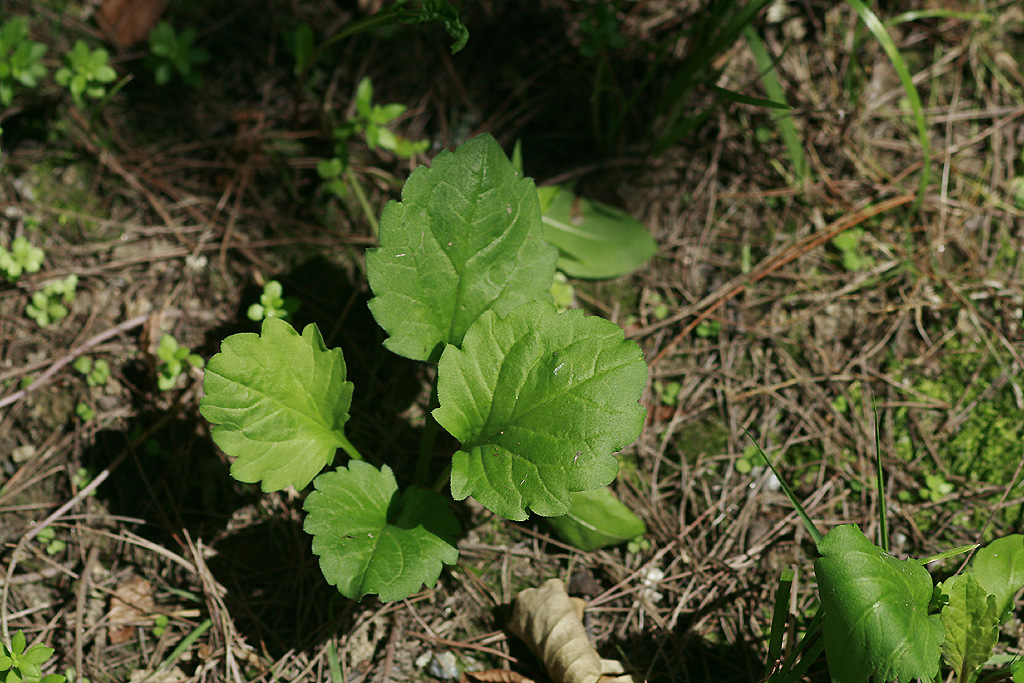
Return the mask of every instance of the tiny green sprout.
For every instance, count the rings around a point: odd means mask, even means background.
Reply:
[[[338,147],[344,148],[348,140],[358,133],[362,133],[370,149],[379,148],[388,150],[403,158],[409,158],[426,150],[429,145],[429,140],[412,141],[391,131],[386,126],[406,112],[406,106],[398,103],[378,105],[372,103],[373,91],[372,80],[368,77],[364,77],[357,86],[355,98],[356,116],[340,126],[335,127],[332,134],[336,141],[336,153],[343,159],[345,151],[339,153]]]
[[[37,540],[45,546],[45,551],[47,555],[54,556],[64,551],[66,547],[65,541],[56,538],[56,531],[52,526],[47,526],[40,531],[37,535]]]
[[[347,186],[343,178],[343,174],[346,168],[346,160],[339,156],[328,159],[323,159],[318,162],[316,168],[318,175],[323,182],[323,187],[325,191],[339,198],[343,198],[347,193]]]
[[[178,34],[170,23],[162,20],[150,33],[149,38],[150,50],[153,57],[150,64],[157,85],[164,86],[177,74],[186,85],[193,88],[199,88],[202,84],[202,78],[196,67],[208,63],[211,58],[210,52],[194,46],[196,35],[195,28],[188,27]]]
[[[76,472],[72,478],[73,487],[75,491],[80,491],[91,483],[95,475],[88,467],[80,467]],[[87,497],[96,495],[95,489],[89,493]]]
[[[631,540],[627,544],[627,552],[631,554],[636,554],[648,550],[650,547],[650,541],[643,536],[639,536]]]
[[[925,478],[925,486],[920,489],[919,494],[922,499],[934,502],[938,502],[954,490],[954,486],[946,480],[944,476],[941,474],[928,474]]]
[[[283,287],[277,280],[270,280],[264,286],[264,290],[259,302],[250,306],[247,312],[247,317],[254,322],[259,322],[268,318],[279,318],[289,322],[292,314],[298,309],[300,302],[294,297],[282,298]]]
[[[1010,195],[1016,208],[1020,209],[1024,209],[1024,176],[1017,176],[1010,180],[1009,186]]]
[[[31,302],[26,308],[26,315],[36,321],[39,326],[44,328],[67,317],[69,312],[67,306],[75,301],[78,278],[74,274],[68,276],[63,280],[49,283],[40,291],[35,292],[32,297]]]
[[[74,362],[73,366],[75,370],[86,377],[87,384],[92,387],[105,385],[110,377],[110,370],[109,365],[104,359],[99,359],[94,362],[89,356],[81,356]]]
[[[20,630],[13,636],[10,647],[0,643],[0,680],[4,683],[62,683],[66,680],[64,676],[56,674],[42,675],[42,667],[55,651],[51,648],[39,645],[26,649],[27,641],[23,632]]]
[[[862,254],[862,239],[865,233],[864,229],[856,227],[848,229],[832,238],[832,245],[840,252],[843,268],[850,272],[865,270],[873,265],[873,259],[868,255]]]
[[[9,282],[14,282],[24,273],[33,273],[39,270],[45,257],[45,252],[41,249],[34,246],[23,237],[19,237],[12,241],[10,252],[0,246],[0,270]]]
[[[116,71],[109,65],[109,53],[101,47],[92,51],[84,41],[78,40],[70,52],[64,55],[65,66],[56,71],[55,79],[59,85],[68,88],[75,103],[82,106],[85,95],[95,100],[106,96],[106,85],[114,81],[117,77]]]
[[[657,292],[652,292],[648,297],[648,303],[652,306],[651,313],[655,319],[661,321],[668,317],[669,313],[669,306],[665,303],[661,294]]]
[[[751,472],[754,467],[762,467],[766,465],[767,461],[755,444],[749,444],[744,449],[742,456],[735,461],[734,467],[737,472],[744,474]]]
[[[154,617],[154,624],[152,632],[154,637],[158,638],[162,636],[169,623],[169,618],[163,614],[159,614]]]
[[[47,68],[40,62],[47,50],[46,45],[30,40],[27,19],[23,17],[14,17],[0,26],[0,105],[9,106],[13,101],[16,85],[33,89],[47,74]]]
[[[839,413],[844,414],[849,410],[849,405],[847,400],[845,396],[839,395],[831,401],[831,407]]]
[[[164,334],[160,341],[158,351],[158,356],[162,361],[158,368],[158,386],[161,391],[167,391],[174,388],[178,382],[178,378],[184,373],[186,363],[200,369],[204,367],[204,361],[200,356],[191,353],[189,347],[181,347],[172,335]]]
[[[667,382],[655,381],[653,385],[654,390],[657,394],[660,401],[663,405],[670,406],[675,406],[678,402],[678,397],[682,387],[680,382],[673,380]]]
[[[79,402],[76,406],[75,412],[77,416],[85,422],[88,422],[96,418],[95,412],[89,404],[84,402]]]
[[[705,321],[700,322],[695,329],[696,336],[703,338],[717,338],[720,332],[721,324],[717,321],[703,320]]]

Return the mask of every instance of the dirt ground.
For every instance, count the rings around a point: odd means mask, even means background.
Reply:
[[[547,681],[536,659],[503,626],[515,593],[557,576],[590,602],[585,623],[599,650],[651,681],[763,680],[774,592],[782,569],[798,569],[794,614],[811,614],[813,543],[750,446],[752,437],[776,460],[821,529],[852,521],[877,534],[876,420],[894,555],[920,557],[1023,530],[1024,346],[1024,13],[1015,1],[963,4],[964,15],[900,17],[918,3],[886,2],[878,8],[919,89],[931,149],[927,162],[905,92],[888,56],[845,3],[779,2],[754,24],[770,50],[790,111],[722,99],[708,85],[765,98],[752,50],[742,38],[721,53],[717,81],[697,88],[685,107],[711,115],[663,153],[650,154],[663,82],[684,53],[698,5],[688,2],[623,2],[617,15],[626,43],[615,54],[613,90],[621,100],[640,93],[611,140],[605,118],[594,124],[596,60],[581,53],[594,3],[557,0],[463,3],[469,45],[455,56],[436,25],[406,26],[340,41],[299,84],[287,36],[303,20],[328,37],[381,3],[279,0],[246,3],[175,1],[164,13],[177,27],[193,26],[210,57],[200,87],[155,84],[144,43],[118,48],[97,29],[95,4],[78,0],[7,0],[4,14],[27,16],[52,72],[77,38],[108,47],[119,76],[132,76],[102,107],[77,105],[51,79],[1,112],[0,246],[22,235],[46,251],[42,269],[0,286],[0,611],[4,639],[17,630],[56,649],[52,671],[94,681],[437,681],[439,663],[453,654],[460,669],[504,669]],[[294,324],[317,323],[329,345],[343,348],[357,392],[351,438],[361,448],[388,448],[399,472],[416,458],[415,421],[425,403],[426,371],[387,352],[369,310],[362,251],[375,243],[372,221],[415,166],[485,130],[510,150],[521,140],[526,173],[541,183],[574,180],[580,193],[623,208],[644,223],[660,247],[649,264],[613,281],[574,281],[579,306],[619,323],[641,345],[650,368],[644,434],[624,453],[615,491],[647,523],[649,548],[579,552],[553,539],[543,522],[507,523],[470,501],[456,505],[464,528],[458,565],[445,571],[437,587],[397,603],[346,600],[324,581],[302,526],[302,492],[265,493],[234,481],[198,410],[203,371],[189,367],[169,392],[157,388],[158,342],[166,333],[208,360],[228,334],[256,329],[245,313],[271,278],[303,303]],[[409,106],[393,129],[430,147],[411,161],[352,140],[350,166],[366,197],[326,193],[315,166],[333,150],[329,122],[352,115],[355,84],[365,75],[373,77],[375,101]],[[67,318],[43,328],[24,313],[33,293],[71,274],[79,281]],[[783,116],[795,123],[809,171],[801,178],[778,130]],[[110,379],[94,387],[71,364],[83,354],[109,363]],[[649,87],[651,43],[672,44]],[[1009,652],[1024,645],[1019,617],[1003,633]],[[917,196],[925,163],[931,180]],[[838,227],[855,238],[835,242]]]

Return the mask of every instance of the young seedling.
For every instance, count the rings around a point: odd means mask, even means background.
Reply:
[[[12,638],[10,647],[0,642],[0,680],[4,683],[64,683],[65,677],[58,674],[42,675],[42,667],[53,654],[54,649],[37,644],[26,650],[27,640],[23,632],[19,630]]]
[[[82,107],[86,96],[93,99],[103,98],[107,93],[106,85],[117,79],[116,71],[109,65],[109,54],[105,49],[99,48],[93,50],[83,41],[79,39],[71,51],[64,55],[65,65],[54,74],[56,82],[69,90],[75,103]]]
[[[189,347],[181,347],[172,335],[166,334],[160,339],[157,355],[161,361],[158,367],[158,388],[162,391],[168,391],[174,388],[178,383],[179,377],[185,372],[188,364],[200,369],[204,368],[204,360],[196,354],[191,353]]]
[[[74,362],[73,366],[76,371],[85,376],[88,386],[93,387],[101,386],[106,384],[110,377],[110,371],[109,364],[104,359],[98,359],[94,362],[89,356],[81,356]]]
[[[290,321],[291,316],[299,307],[300,303],[298,299],[290,297],[283,298],[283,287],[278,281],[272,280],[266,283],[259,302],[250,306],[247,311],[247,317],[254,322],[260,322],[268,318],[279,318],[285,321]]]
[[[9,106],[13,102],[16,86],[34,88],[40,80],[47,76],[47,68],[40,62],[47,50],[47,46],[29,39],[28,22],[25,17],[12,17],[0,27],[0,105]]]
[[[226,339],[206,369],[201,412],[213,425],[213,440],[234,460],[230,473],[241,482],[259,482],[265,491],[314,485],[304,504],[307,530],[327,581],[353,600],[372,593],[387,601],[401,599],[438,580],[442,567],[457,561],[460,528],[447,500],[439,492],[447,482],[456,501],[472,496],[496,514],[518,521],[533,513],[548,517],[570,513],[575,493],[606,487],[618,473],[614,453],[630,444],[640,433],[646,413],[638,402],[648,374],[640,349],[616,324],[573,310],[558,314],[548,296],[558,252],[543,240],[539,201],[534,183],[518,174],[493,138],[485,134],[435,158],[431,167],[414,170],[403,190],[402,201],[389,203],[380,218],[380,247],[366,253],[366,270],[374,296],[369,309],[388,336],[384,347],[409,359],[437,364],[436,390],[412,484],[400,489],[386,452],[360,454],[345,435],[353,392],[341,349],[328,349],[315,324],[299,333],[281,319],[265,319],[260,334],[237,334]],[[438,424],[461,444],[437,475],[430,458]],[[349,456],[348,464],[320,473],[335,460],[339,448]]]
[[[209,62],[211,58],[210,52],[195,46],[196,30],[190,27],[178,34],[169,22],[162,21],[150,32],[149,42],[152,59],[148,60],[156,83],[161,86],[168,85],[176,74],[188,87],[199,88],[202,84],[202,77],[196,68]]]
[[[44,328],[56,322],[63,320],[69,313],[68,306],[75,301],[78,278],[73,274],[68,276],[63,280],[49,283],[40,291],[35,292],[26,308],[26,315],[36,321],[39,326]]]
[[[0,270],[8,281],[13,283],[25,273],[33,273],[39,271],[46,254],[42,249],[34,246],[24,237],[18,237],[12,241],[10,251],[0,246]]]

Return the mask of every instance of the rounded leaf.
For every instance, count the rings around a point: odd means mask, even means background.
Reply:
[[[570,509],[570,491],[586,491],[612,482],[619,466],[613,454],[633,442],[642,429],[646,411],[637,403],[647,380],[647,368],[638,344],[623,339],[623,330],[612,322],[574,310],[559,314],[551,303],[536,301],[521,306],[504,318],[489,310],[467,332],[462,349],[449,345],[440,359],[438,374],[439,407],[432,413],[439,423],[461,442],[462,449],[452,458],[451,489],[454,497],[461,500],[471,495],[492,511],[509,519],[524,520],[527,507],[544,516],[564,515]]]
[[[459,525],[443,497],[432,491],[414,487],[400,495],[392,470],[386,465],[379,470],[364,461],[352,461],[349,465],[321,475],[314,481],[315,491],[308,496],[303,506],[308,514],[303,529],[313,536],[313,552],[319,556],[321,569],[326,579],[348,598],[358,599],[367,594],[377,594],[383,602],[407,598],[425,585],[431,587],[437,582],[443,564],[454,565],[458,556],[455,539],[460,532]]]

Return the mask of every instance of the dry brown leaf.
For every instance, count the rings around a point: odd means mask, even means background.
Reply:
[[[527,589],[519,593],[513,604],[513,611],[508,626],[511,631],[525,642],[540,659],[555,683],[638,683],[632,675],[622,675],[623,667],[618,661],[601,659],[589,640],[582,622],[582,615],[586,602],[568,596],[563,581],[551,578],[538,588]]]
[[[147,38],[150,32],[157,24],[169,0],[105,0],[97,15],[99,25],[113,43],[122,48],[129,47]]]
[[[535,683],[533,680],[513,671],[502,669],[491,669],[482,671],[467,671],[462,674],[462,679],[467,680],[471,679],[485,683]]]
[[[119,584],[111,597],[109,613],[107,617],[108,623],[108,634],[111,644],[122,643],[132,639],[135,625],[154,609],[151,583],[140,577],[132,576]]]

